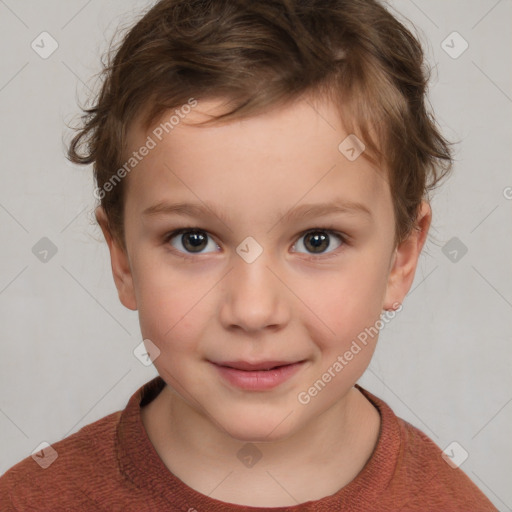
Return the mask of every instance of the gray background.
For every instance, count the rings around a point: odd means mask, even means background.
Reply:
[[[2,356],[0,360],[0,469],[1,473],[29,454],[43,441],[53,443],[112,412],[123,408],[134,390],[157,374],[153,366],[145,367],[131,353],[141,341],[137,315],[121,306],[112,280],[108,252],[94,221],[91,168],[73,166],[64,159],[64,144],[72,133],[65,127],[78,116],[77,97],[83,104],[96,84],[93,75],[100,70],[100,58],[118,24],[132,24],[135,14],[150,4],[143,0],[78,1],[0,0],[0,41],[3,49],[0,65],[0,173],[0,230],[2,241],[0,281],[0,316]],[[430,99],[446,137],[458,141],[454,175],[433,197],[433,226],[413,284],[402,311],[382,330],[374,360],[359,383],[391,405],[395,413],[421,429],[443,449],[455,440],[469,455],[461,467],[501,510],[511,510],[512,412],[512,268],[512,199],[511,151],[512,135],[511,34],[512,4],[510,0],[391,1],[392,10],[405,24],[415,23],[433,69]],[[60,46],[45,60],[30,45],[46,30]],[[51,240],[58,251],[42,262],[32,251],[43,236]],[[456,30],[470,46],[459,56],[463,40],[448,36]]]

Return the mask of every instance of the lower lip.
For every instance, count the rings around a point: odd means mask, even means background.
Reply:
[[[304,363],[299,361],[298,363],[282,366],[271,370],[251,371],[245,371],[214,364],[221,375],[231,384],[242,389],[257,391],[271,389],[279,385],[287,380],[297,373]]]

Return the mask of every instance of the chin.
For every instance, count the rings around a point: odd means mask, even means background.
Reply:
[[[252,422],[246,418],[242,422],[226,424],[223,422],[221,425],[225,432],[238,441],[248,443],[266,443],[284,440],[293,434],[288,423],[285,427],[282,416],[274,418],[270,417],[263,421],[261,416]]]

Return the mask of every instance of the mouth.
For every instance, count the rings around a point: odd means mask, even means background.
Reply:
[[[235,361],[229,361],[225,362],[213,363],[218,365],[243,371],[267,371],[289,365],[296,364],[303,361],[265,361],[257,362]]]
[[[246,390],[261,391],[271,389],[281,384],[290,378],[299,371],[304,364],[306,360],[296,361],[271,361],[270,360],[257,362],[237,361],[228,361],[216,363],[210,361],[224,379],[231,385]]]

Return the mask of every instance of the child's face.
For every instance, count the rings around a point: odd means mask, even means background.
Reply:
[[[130,309],[138,309],[143,338],[151,340],[161,351],[154,363],[160,375],[190,406],[239,440],[267,441],[288,437],[343,398],[369,364],[378,336],[370,336],[350,360],[344,356],[360,333],[376,325],[382,310],[402,301],[411,284],[430,218],[430,209],[424,209],[424,233],[394,249],[394,216],[390,189],[382,171],[372,167],[362,156],[351,162],[337,147],[347,137],[332,106],[304,101],[268,114],[222,126],[200,128],[184,124],[205,119],[202,113],[219,104],[203,101],[160,142],[151,131],[143,133],[136,124],[129,133],[130,154],[145,144],[149,134],[157,144],[127,176],[125,212],[126,255],[109,239],[115,278],[122,302]],[[232,361],[259,362],[265,361],[304,362],[284,381],[249,390],[229,381],[214,363]],[[351,209],[320,215],[287,216],[295,209],[307,205],[326,205],[333,202],[359,204],[369,211]],[[156,205],[186,203],[202,207],[210,204],[215,211],[190,216],[173,213],[144,213]],[[199,236],[177,234],[168,240],[168,233],[182,228],[198,228]],[[308,391],[326,373],[319,391]],[[346,235],[344,242],[333,231]],[[174,112],[161,116],[166,122]]]

